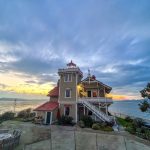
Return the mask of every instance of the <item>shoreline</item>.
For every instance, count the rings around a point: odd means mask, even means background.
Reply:
[[[141,118],[142,117],[136,117],[134,116],[121,113],[118,113],[109,111],[112,116],[119,117],[125,119],[127,117],[131,117],[129,118],[134,119],[139,118],[143,120],[145,122],[150,124],[150,119]]]

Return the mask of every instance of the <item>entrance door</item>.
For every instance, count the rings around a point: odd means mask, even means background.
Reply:
[[[87,96],[90,97],[91,97],[91,91],[87,91]]]
[[[47,112],[46,124],[50,124],[51,116],[51,112]]]

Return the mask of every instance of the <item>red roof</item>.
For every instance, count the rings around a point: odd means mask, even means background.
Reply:
[[[54,97],[58,97],[59,95],[59,87],[57,87],[59,86],[55,87],[50,91],[49,91],[47,96]]]
[[[52,111],[57,108],[59,104],[57,103],[59,102],[49,102],[51,101],[47,102],[43,104],[35,109],[33,110],[36,111]]]

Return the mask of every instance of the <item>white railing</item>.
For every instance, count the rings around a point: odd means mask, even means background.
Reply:
[[[79,102],[85,100],[91,102],[97,102],[102,103],[100,102],[107,103],[113,103],[113,102],[112,98],[98,97],[84,97],[80,98],[79,96],[78,100]]]
[[[100,119],[103,121],[112,122],[113,121],[111,117],[107,115],[95,106],[90,103],[90,102],[84,100],[80,102],[91,111]]]

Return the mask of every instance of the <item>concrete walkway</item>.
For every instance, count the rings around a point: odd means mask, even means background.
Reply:
[[[7,129],[11,130],[15,129],[19,129],[22,131],[21,140],[19,146],[15,149],[18,150],[150,150],[150,142],[147,141],[129,134],[125,132],[105,132],[94,130],[87,128],[82,129],[80,128],[73,127],[55,126],[51,126],[35,125],[31,123],[15,121],[7,121],[0,124],[0,129]]]
[[[73,128],[69,127],[55,126],[51,126],[51,139],[36,143],[32,144],[27,146],[25,150],[150,150],[150,149],[149,145],[146,145],[144,144],[124,136],[118,135],[107,134],[99,133],[94,133],[81,131],[77,131]]]

